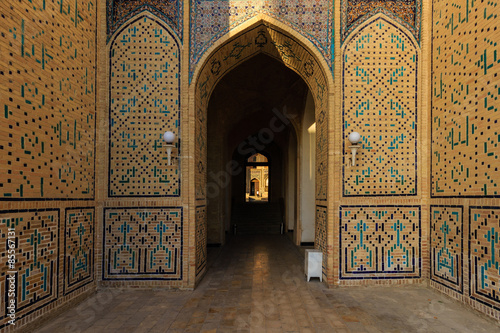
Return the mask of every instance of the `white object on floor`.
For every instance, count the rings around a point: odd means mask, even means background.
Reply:
[[[322,251],[315,249],[305,249],[305,273],[307,276],[307,281],[309,282],[311,277],[316,277],[320,278],[321,283],[322,281]]]

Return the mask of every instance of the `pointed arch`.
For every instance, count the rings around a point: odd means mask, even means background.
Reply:
[[[190,85],[191,106],[194,118],[194,142],[192,148],[194,158],[192,168],[195,174],[195,178],[193,191],[195,195],[195,206],[206,206],[207,162],[207,110],[210,97],[215,87],[224,75],[245,61],[258,54],[262,53],[277,59],[300,76],[308,86],[314,99],[316,126],[316,190],[315,203],[324,207],[328,206],[328,193],[327,189],[329,169],[328,165],[329,133],[328,129],[329,105],[333,105],[333,79],[329,66],[320,52],[311,42],[288,26],[263,14],[259,15],[234,29],[225,35],[205,53],[194,72],[193,80]],[[324,252],[324,275],[332,274],[327,266],[327,237],[321,237],[322,243],[316,246]],[[205,229],[207,221],[205,216],[200,215],[200,219],[196,219],[196,228]],[[325,229],[315,232],[323,235],[327,234],[327,223],[317,224]],[[197,282],[202,277],[203,272],[196,276]]]

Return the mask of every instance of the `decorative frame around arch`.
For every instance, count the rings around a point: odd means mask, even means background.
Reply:
[[[193,155],[195,156],[191,170],[195,171],[195,178],[193,191],[195,195],[195,203],[197,207],[206,206],[207,162],[207,113],[208,103],[212,92],[219,80],[228,72],[246,60],[258,54],[262,53],[277,59],[300,75],[308,86],[313,96],[315,104],[315,115],[317,124],[316,175],[316,206],[328,207],[328,161],[329,137],[328,126],[330,96],[333,91],[333,78],[330,73],[330,68],[320,53],[309,41],[289,27],[262,14],[240,26],[220,39],[218,43],[207,51],[194,72],[193,80],[190,86],[191,106],[194,106],[194,136]],[[315,246],[323,251],[323,259],[324,275],[333,274],[328,272],[327,261],[327,253],[328,243],[327,233],[328,223],[315,224],[323,229],[314,231],[316,235],[322,235],[319,240],[323,241]],[[200,215],[196,219],[196,229],[206,229],[207,222],[206,215]],[[202,276],[204,271],[199,271],[196,278],[197,282]],[[197,238],[196,243],[204,242],[206,247],[206,240]],[[196,262],[203,260],[203,258],[196,258]]]

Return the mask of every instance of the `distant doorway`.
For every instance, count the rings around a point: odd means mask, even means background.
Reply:
[[[245,202],[269,202],[269,160],[264,155],[257,153],[248,158],[246,162],[246,187]]]

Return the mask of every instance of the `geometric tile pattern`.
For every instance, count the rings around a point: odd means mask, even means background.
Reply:
[[[435,197],[500,197],[500,132],[499,128],[500,118],[499,100],[500,96],[500,6],[499,0],[489,1],[454,1],[434,0],[433,5],[433,29],[432,78],[432,133],[431,194]]]
[[[323,274],[326,274],[327,270],[328,241],[327,236],[327,207],[323,206],[316,206],[315,231],[315,248],[321,250],[323,255],[323,262],[322,266]]]
[[[407,28],[414,36],[418,42],[420,38],[421,20],[421,0],[394,0],[390,1],[382,0],[341,0],[341,38],[343,43],[348,35],[366,20],[375,14],[382,12]]]
[[[177,136],[177,148],[179,143],[180,95],[180,57],[179,46],[166,27],[155,20],[146,16],[141,16],[124,28],[113,40],[110,53],[110,134],[109,147],[110,151],[109,176],[109,196],[114,197],[139,196],[180,196],[179,162],[174,159],[171,165],[168,165],[167,154],[162,134],[169,129]],[[173,152],[174,156],[178,149],[174,147]]]
[[[475,300],[499,310],[500,310],[500,211],[500,207],[470,207],[469,221],[470,227],[469,239],[470,287],[470,297]]]
[[[183,24],[183,1],[177,0],[173,1],[151,0],[107,0],[107,37],[109,41],[114,33],[120,28],[120,26],[135,15],[143,11],[149,11],[165,22],[174,30],[178,37],[178,38],[182,40]]]
[[[206,266],[207,260],[207,221],[206,206],[200,206],[196,208],[196,241],[195,239],[196,247],[196,276],[203,272]]]
[[[66,214],[65,235],[64,242],[65,246],[64,263],[64,293],[65,295],[93,281],[94,280],[93,271],[95,251],[94,252],[95,241],[94,243],[95,235],[95,208],[66,208]]]
[[[344,168],[344,196],[416,195],[417,135],[417,49],[412,40],[399,28],[382,16],[377,18],[357,32],[346,42],[343,57],[343,80]],[[348,135],[355,131],[361,134],[360,148],[356,157],[356,166],[349,165],[351,152]]]
[[[207,162],[207,107],[212,92],[219,80],[228,72],[243,62],[256,54],[263,53],[279,61],[299,74],[309,86],[315,102],[315,115],[317,122],[317,153],[316,158],[317,174],[316,200],[325,201],[327,197],[328,171],[328,99],[327,80],[322,67],[311,52],[295,39],[269,26],[259,25],[240,34],[224,44],[206,60],[195,82],[195,107],[196,113],[195,130],[195,145],[196,149],[195,156],[196,173],[195,182],[195,193],[199,206],[206,196]]]
[[[390,279],[419,278],[421,274],[421,239],[420,206],[341,206],[340,212],[341,216],[340,231],[340,279]]]
[[[142,207],[140,208],[106,208],[104,214],[104,230],[103,241],[104,245],[103,268],[103,280],[182,280],[182,256],[183,234],[183,207]]]
[[[0,102],[1,141],[0,146],[0,200],[67,199],[92,199],[94,195],[94,155],[96,96],[95,82],[96,50],[95,40],[96,2],[88,0],[60,2],[49,1],[18,1],[15,6],[9,1],[1,1],[0,6],[2,17],[2,37],[0,41],[0,57],[2,61],[0,68],[0,79],[2,83]]]
[[[431,279],[436,282],[461,293],[463,292],[463,208],[454,206],[431,206],[431,239]]]
[[[286,24],[305,37],[317,47],[329,64],[333,64],[333,1],[307,0],[274,1],[264,0],[250,1],[244,0],[204,0],[200,1],[191,1],[190,72],[190,81],[195,68],[201,58],[208,48],[214,44],[217,40],[232,29],[261,13],[265,14]]]
[[[0,260],[0,289],[1,293],[0,320],[0,327],[7,322],[6,308],[8,277],[15,276],[16,290],[16,321],[32,312],[40,309],[57,299],[58,292],[59,258],[59,209],[54,209],[46,210],[0,211],[0,246],[2,250]],[[7,249],[10,244],[9,240],[15,242],[15,262],[12,267],[8,263]],[[12,229],[15,234],[9,239],[9,233]]]

